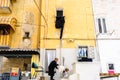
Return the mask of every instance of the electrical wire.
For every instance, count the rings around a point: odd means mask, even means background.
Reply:
[[[43,18],[45,22],[47,27],[48,27],[48,24],[46,19],[38,5],[36,1],[34,0],[33,0],[40,13]]]
[[[36,1],[34,0],[33,0],[35,4],[38,9],[40,14],[43,18],[45,22],[46,25],[44,27],[44,38],[48,37],[47,36],[48,30],[48,24],[46,19],[38,5]],[[42,59],[42,64],[44,67],[44,61],[45,59],[44,58],[46,57],[42,57],[43,61]],[[44,41],[44,49],[46,46],[46,38]],[[45,50],[43,50],[43,53],[45,53]],[[45,54],[43,55],[45,56]]]
[[[43,26],[44,28],[44,25],[40,25],[27,23],[19,22],[18,21],[16,26],[21,26],[19,25],[27,24],[37,26]]]
[[[43,27],[45,28],[44,31],[44,36],[45,40],[46,40],[48,31],[48,24],[46,19],[38,5],[36,1],[34,0],[33,0],[35,4],[39,11],[39,12],[43,18],[45,22],[46,26],[47,27]],[[46,41],[44,41],[44,46],[45,48],[45,43]]]
[[[78,40],[120,40],[120,38],[62,38],[62,40],[71,40],[69,39]],[[46,40],[59,40],[59,38],[46,38]],[[43,39],[44,39],[44,38],[43,37]]]

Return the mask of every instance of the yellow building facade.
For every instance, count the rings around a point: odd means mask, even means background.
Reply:
[[[40,1],[38,0],[4,0],[0,0],[0,45],[1,47],[0,52],[1,56],[5,56],[1,58],[3,63],[2,63],[0,68],[0,72],[9,72],[11,67],[18,67],[23,71],[24,71],[28,68],[25,68],[26,64],[28,67],[32,67],[32,62],[34,62],[38,64],[39,65],[40,56],[39,53],[39,39],[40,19],[40,15],[38,7],[40,8]],[[33,75],[34,72],[34,69],[31,69]],[[7,63],[7,67],[6,65]]]
[[[3,30],[5,32],[4,36],[3,34],[0,34],[0,46],[6,46],[10,48],[11,50],[14,49],[18,49],[18,52],[20,52],[24,53],[24,50],[26,50],[32,54],[32,57],[28,60],[24,60],[25,62],[29,64],[33,62],[36,62],[39,66],[39,50],[37,56],[36,53],[37,53],[36,50],[48,49],[65,48],[76,48],[77,45],[86,46],[94,46],[95,48],[95,37],[94,24],[92,6],[92,1],[90,0],[44,0],[0,0],[1,6],[3,7],[0,12],[0,27],[9,27],[9,34],[7,33],[3,29],[0,29],[1,33],[2,33]],[[64,25],[63,32],[61,32],[61,28],[57,29],[55,25],[57,13],[58,10],[62,10],[65,22]],[[11,63],[9,63],[10,58],[5,60],[9,65],[12,65],[3,70],[3,69],[0,70],[7,71],[8,71],[10,67],[17,67],[20,66],[20,64],[16,64],[16,66],[12,66],[14,65]],[[5,1],[4,4],[6,4],[8,8],[6,9],[4,9],[4,8],[3,1]],[[21,61],[21,65],[22,65],[24,64],[21,59],[17,61]],[[33,76],[34,70],[35,69],[31,69]],[[13,61],[16,58],[12,59],[11,59],[13,63]],[[7,1],[11,1],[10,3],[6,2]],[[62,37],[60,38],[61,33],[62,33]],[[24,70],[23,66],[19,67],[22,68]],[[4,49],[1,49],[1,53],[2,51]],[[13,21],[12,22],[12,23],[9,22]],[[33,52],[30,51],[32,50]]]
[[[77,44],[78,45],[80,45],[87,46],[85,45],[91,46],[95,46],[95,38],[94,23],[93,16],[92,5],[92,1],[90,0],[56,0],[52,1],[48,0],[42,0],[42,12],[43,16],[41,16],[41,48],[52,49],[59,48],[57,47],[66,48],[75,48]],[[57,29],[55,26],[55,23],[57,14],[57,10],[61,10],[63,11],[63,15],[65,19],[65,22],[63,32],[62,39],[60,39],[60,37],[61,29]],[[45,16],[45,20],[44,18]]]
[[[84,47],[88,49],[87,54],[87,56],[91,56],[91,52],[93,56],[95,52],[89,51],[90,48],[87,47],[93,47],[95,50],[96,44],[95,35],[94,22],[92,6],[92,1],[90,0],[52,0],[41,0],[41,13],[42,11],[41,20],[41,27],[40,35],[41,33],[40,40],[40,49],[43,50],[41,53],[43,53],[43,55],[41,61],[42,66],[46,66],[46,70],[48,68],[49,62],[46,61],[50,61],[53,59],[49,60],[49,58],[59,57],[59,64],[63,65],[71,70],[72,68],[72,63],[77,62],[78,57],[77,57],[79,50],[78,51],[79,46],[82,47]],[[63,21],[59,22],[59,20],[58,20],[60,15],[62,15],[61,21],[64,17],[64,20]],[[56,26],[57,20],[58,22],[58,24],[60,23],[60,26]],[[62,27],[61,26],[61,24],[65,24]],[[45,53],[44,50],[45,48],[46,52]],[[59,27],[61,27],[61,28],[57,28]],[[91,57],[93,58],[95,56]],[[96,58],[92,59],[94,60]],[[48,58],[45,57],[47,56]],[[64,22],[62,23],[60,22]],[[62,30],[63,28],[63,32]]]

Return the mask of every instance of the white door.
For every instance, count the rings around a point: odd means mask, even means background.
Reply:
[[[45,61],[45,71],[48,71],[48,67],[51,61],[53,61],[56,56],[56,50],[54,49],[48,49],[50,50],[46,50]]]

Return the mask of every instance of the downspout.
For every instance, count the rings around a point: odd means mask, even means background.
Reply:
[[[43,14],[40,8],[39,8],[39,6],[37,5],[37,2],[34,0],[34,3],[35,3],[36,7],[38,8],[40,14],[41,14],[40,17],[42,17],[44,22],[45,22],[45,25],[43,25],[44,26],[44,41],[43,41],[43,48],[44,48],[44,50],[40,51],[43,55],[42,59],[41,58],[42,62],[41,62],[41,65],[43,65],[44,66],[44,60],[43,59],[44,59],[45,47],[46,47],[46,35],[48,34],[46,33],[47,31],[46,31],[46,27],[48,27],[48,25],[45,16]],[[42,8],[42,0],[40,0],[41,3],[40,5],[41,5],[41,8]],[[40,48],[42,47],[40,42]],[[41,27],[41,25],[40,26]],[[40,33],[39,33],[40,34]],[[41,37],[41,36],[40,36]],[[41,39],[41,38],[40,39]],[[41,41],[40,41],[41,42]]]
[[[39,15],[39,23],[38,27],[39,25],[38,30],[38,43],[37,47],[39,51],[39,61],[40,63],[40,59],[41,57],[40,53],[41,49],[40,51],[41,47],[41,12]],[[42,8],[42,0],[39,0],[39,6],[41,10]],[[39,65],[40,65],[41,64],[39,64]]]
[[[39,13],[39,17],[38,22],[39,20],[38,27],[38,33],[37,42],[38,40],[37,49],[41,50],[40,49],[41,47],[40,43],[41,45],[41,13]],[[41,4],[42,0],[39,0],[39,7],[41,10]]]
[[[38,22],[39,20],[38,26],[38,30],[37,43],[37,48],[39,52],[39,62],[40,60],[40,55],[41,43],[41,13],[39,13],[39,17]],[[41,10],[41,4],[42,0],[39,0],[39,7]]]
[[[46,51],[46,40],[47,42],[46,38],[47,40],[48,27],[48,5],[49,1],[47,0],[46,0],[46,4],[45,17],[46,23],[44,27],[44,45],[43,56],[43,60],[42,64],[45,69],[45,67],[46,63],[45,65],[46,59],[45,61]]]
[[[61,52],[62,46],[62,40],[63,42],[62,38],[64,26],[63,26],[60,31],[60,64],[63,65],[62,58],[62,52],[61,54],[62,50]],[[60,6],[62,7],[63,0],[60,0],[60,4],[62,4]]]
[[[45,14],[46,19],[45,17],[46,23],[44,27],[44,49],[46,49],[46,42],[48,29],[48,0],[46,0],[46,11],[45,12],[46,16]]]

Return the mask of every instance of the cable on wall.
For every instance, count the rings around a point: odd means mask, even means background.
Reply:
[[[38,5],[36,1],[34,0],[33,0],[35,4],[43,18],[48,28],[48,24],[46,19]]]

